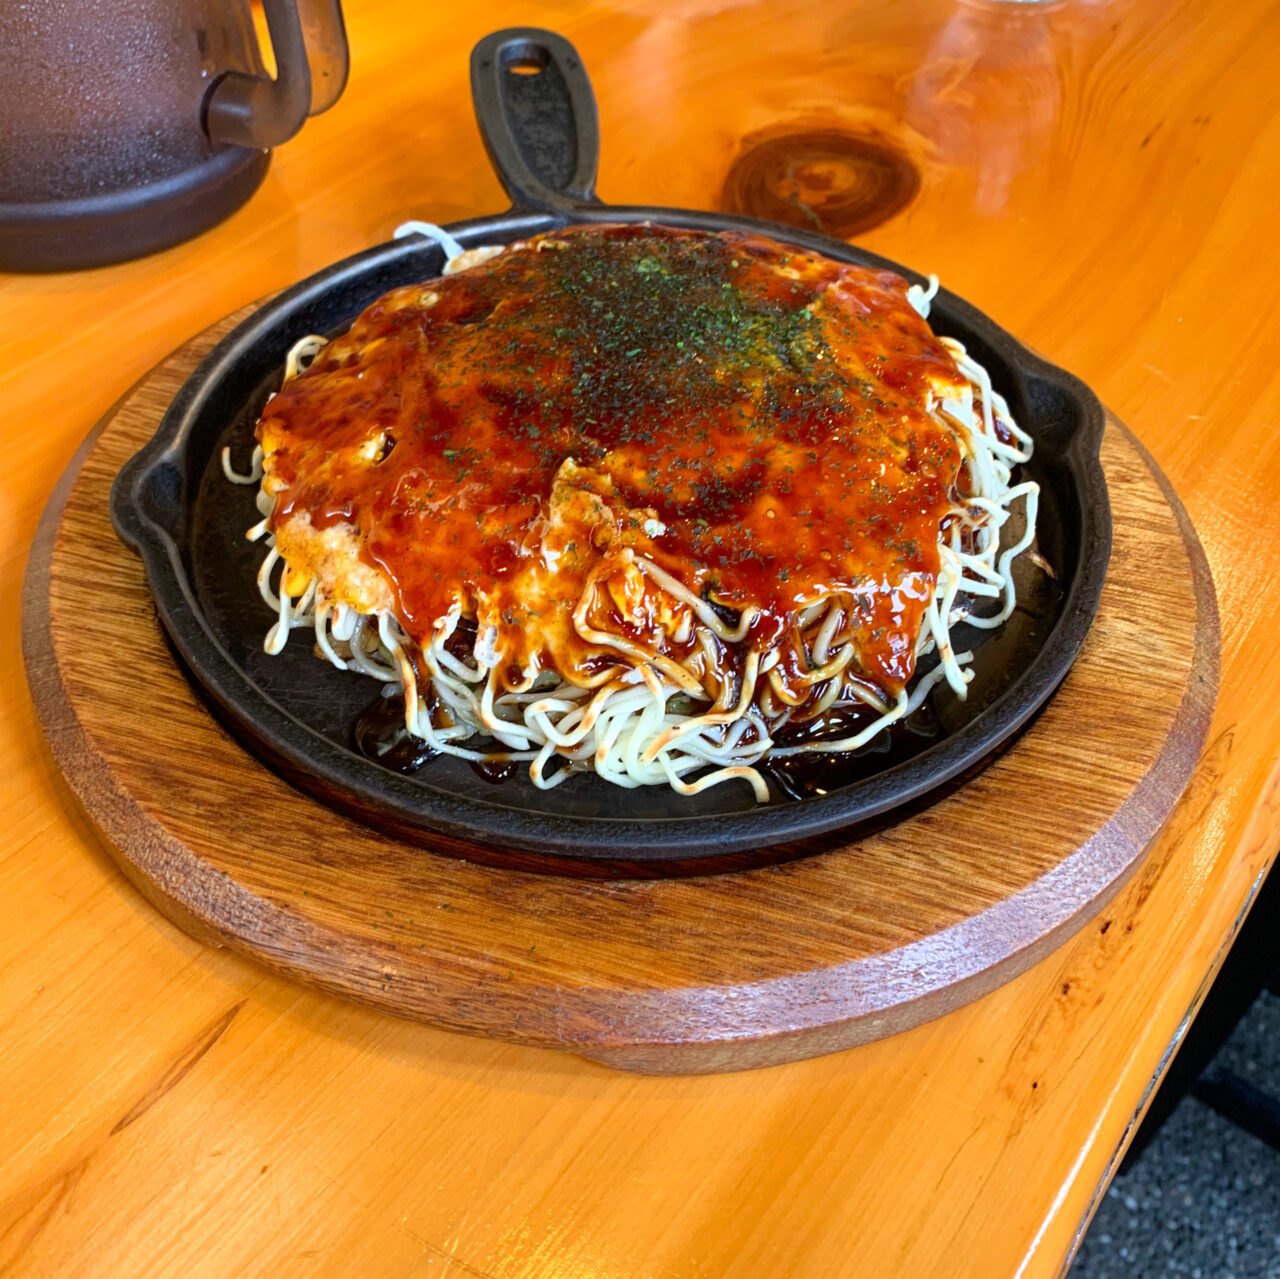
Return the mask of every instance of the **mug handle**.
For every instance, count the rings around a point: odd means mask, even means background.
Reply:
[[[274,79],[232,71],[220,76],[208,93],[203,113],[205,131],[214,145],[235,145],[258,149],[273,148],[296,134],[308,116],[327,110],[342,93],[348,75],[349,57],[340,0],[264,0],[263,7],[278,71]]]

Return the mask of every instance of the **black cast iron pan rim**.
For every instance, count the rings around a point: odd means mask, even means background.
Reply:
[[[911,759],[828,795],[736,813],[638,819],[559,815],[504,806],[501,799],[464,798],[388,771],[310,729],[263,692],[229,656],[202,615],[181,556],[181,460],[203,411],[224,380],[245,363],[278,366],[288,344],[313,329],[308,317],[330,296],[350,289],[372,300],[395,285],[438,274],[443,254],[434,244],[415,237],[385,244],[338,262],[277,296],[222,339],[180,389],[151,441],[121,469],[111,492],[111,515],[121,537],[140,554],[161,619],[190,672],[219,710],[280,768],[308,788],[319,784],[340,805],[377,822],[381,813],[404,825],[490,846],[585,860],[673,860],[776,847],[862,823],[928,794],[991,755],[1036,712],[1066,675],[1095,615],[1109,554],[1111,514],[1098,452],[1106,417],[1096,397],[1080,380],[1033,354],[973,306],[942,289],[934,302],[935,314],[978,337],[1022,379],[1047,382],[1076,404],[1082,424],[1064,453],[1078,485],[1081,558],[1056,622],[1030,664],[972,721]],[[573,223],[650,221],[695,229],[755,231],[848,262],[894,271],[919,284],[925,277],[895,262],[816,233],[747,218],[652,206],[606,206],[594,198],[595,118],[589,85],[572,47],[553,33],[519,28],[485,38],[472,55],[472,80],[478,118],[488,150],[515,204],[507,213],[450,224],[448,229],[464,247],[503,242]],[[568,100],[571,156],[554,174],[535,174],[525,125],[501,98],[504,58],[552,65],[563,82],[558,97]],[[157,511],[155,490],[171,495]]]

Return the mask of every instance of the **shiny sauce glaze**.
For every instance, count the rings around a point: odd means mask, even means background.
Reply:
[[[392,771],[407,774],[415,773],[441,753],[423,740],[409,733],[405,724],[406,705],[403,694],[397,693],[390,696],[381,695],[356,718],[352,732],[352,743],[360,754]],[[497,755],[491,759],[473,761],[470,766],[472,771],[490,783],[497,784],[508,780],[521,772],[519,765]]]
[[[951,357],[906,299],[907,282],[892,273],[846,265],[745,232],[709,233],[636,225],[568,228],[535,238],[456,274],[395,290],[376,302],[269,403],[259,425],[280,548],[292,564],[289,527],[352,526],[362,560],[389,582],[401,625],[420,645],[456,602],[483,627],[493,626],[513,686],[522,672],[554,669],[572,679],[617,659],[575,633],[572,612],[591,582],[604,586],[592,614],[644,650],[688,656],[653,583],[627,566],[634,555],[655,563],[730,617],[748,607],[758,610],[749,641],[766,649],[793,633],[798,609],[836,591],[848,594],[861,672],[884,690],[897,691],[912,677],[916,637],[938,573],[937,531],[952,502],[962,460],[954,436],[925,411],[931,392],[965,384]]]

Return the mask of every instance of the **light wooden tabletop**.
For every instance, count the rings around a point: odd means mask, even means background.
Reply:
[[[7,667],[0,679],[0,1274],[122,1276],[876,1276],[1051,1276],[1059,1274],[1187,1017],[1195,1010],[1277,845],[1280,654],[1260,587],[1280,551],[1280,313],[1272,271],[1280,138],[1280,11],[1263,1],[1071,0],[1039,7],[971,3],[741,4],[720,0],[431,6],[404,0],[347,0],[354,73],[344,99],[278,153],[264,188],[240,214],[194,242],[140,262],[71,276],[0,279],[0,379],[5,463],[0,478]],[[604,143],[599,189],[610,200],[714,208],[744,135],[818,127],[877,128],[911,152],[924,177],[913,204],[857,242],[928,271],[1085,381],[1137,432],[1173,481],[1205,543],[1224,621],[1222,691],[1209,745],[1191,788],[1135,881],[1079,936],[1007,987],[930,1025],[844,1054],[759,1072],[689,1079],[628,1077],[563,1055],[472,1040],[389,1019],[289,984],[230,954],[206,950],[165,922],[125,883],[70,804],[40,744],[19,660],[17,600],[28,545],[46,497],[85,433],[129,385],[183,339],[248,301],[378,241],[408,217],[447,221],[504,207],[470,116],[466,55],[488,29],[530,23],[557,28],[578,46],[597,86]]]

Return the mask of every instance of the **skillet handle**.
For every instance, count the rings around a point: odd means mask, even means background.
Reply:
[[[594,189],[599,155],[599,133],[595,100],[588,77],[573,46],[559,34],[536,28],[512,28],[490,34],[476,45],[471,55],[471,88],[477,121],[490,159],[516,210],[566,213],[578,207],[599,205]]]

